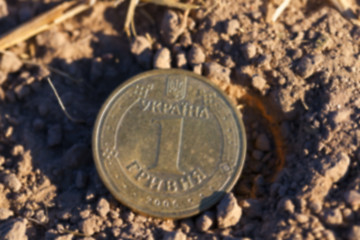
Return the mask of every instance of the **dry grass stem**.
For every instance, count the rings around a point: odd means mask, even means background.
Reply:
[[[271,22],[275,22],[278,18],[283,12],[287,7],[290,4],[291,0],[284,0],[275,11],[273,15],[271,20],[273,21]]]
[[[21,25],[12,31],[8,33],[0,38],[0,50],[4,50],[12,46],[22,42],[50,28],[54,25],[58,24],[68,19],[73,17],[82,12],[88,9],[96,1],[92,1],[88,3],[76,1],[65,2],[48,11]]]
[[[66,109],[66,108],[61,99],[57,91],[50,78],[48,77],[46,78],[50,86],[53,91],[58,102],[62,110],[68,119],[72,121],[72,122],[79,123],[84,123],[85,121],[80,119],[76,119],[71,116]]]
[[[327,0],[329,1],[324,1],[322,4],[330,3],[338,12],[342,14],[342,16],[354,24],[360,26],[360,23],[359,19],[355,14],[353,10],[353,4],[352,0]],[[281,4],[277,7],[274,13],[273,15],[272,13],[271,20],[272,22],[276,22],[276,21],[279,17],[289,5],[291,2],[291,0],[283,0]]]

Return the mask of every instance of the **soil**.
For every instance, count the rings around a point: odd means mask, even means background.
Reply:
[[[359,58],[360,28],[351,24],[329,5],[314,9],[310,0],[293,1],[275,24],[266,23],[265,0],[223,0],[214,5],[216,1],[206,1],[206,8],[191,11],[185,28],[180,27],[184,16],[183,11],[149,4],[137,8],[135,22],[137,37],[129,40],[122,30],[127,7],[126,0],[114,9],[113,2],[100,2],[92,9],[2,53],[0,60],[0,239],[221,239],[360,239],[360,147],[360,63]],[[98,177],[91,154],[91,136],[95,118],[101,105],[114,88],[130,77],[150,69],[170,67],[184,68],[206,76],[227,92],[241,111],[246,126],[248,149],[244,171],[234,189],[216,206],[197,216],[181,220],[165,220],[142,216],[123,206],[112,197]],[[55,6],[57,1],[2,1],[0,3],[0,33],[4,32]],[[49,75],[71,116],[81,122],[69,120],[61,109],[46,79]],[[36,66],[28,61],[40,63],[52,67]]]

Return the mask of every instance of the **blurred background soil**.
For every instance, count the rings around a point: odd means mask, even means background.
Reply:
[[[191,11],[185,28],[180,27],[185,12],[149,4],[138,7],[135,14],[136,37],[129,39],[123,31],[128,2],[123,2],[116,9],[110,1],[99,2],[91,9],[2,53],[0,59],[0,239],[54,239],[59,240],[82,239],[276,239],[360,239],[360,167],[360,114],[360,30],[329,5],[315,8],[312,1],[294,0],[274,24],[266,22],[266,2],[258,0],[222,0],[205,2],[206,7]],[[186,69],[204,75],[224,90],[237,105],[243,116],[246,128],[248,148],[243,174],[233,190],[216,206],[197,216],[181,220],[160,220],[136,214],[116,201],[100,181],[93,162],[91,151],[91,138],[94,121],[101,105],[114,88],[130,77],[150,69],[171,67]],[[0,33],[4,33],[57,5],[58,1],[0,0]],[[46,79],[50,76],[70,114],[84,123],[71,122],[63,113]],[[68,76],[51,71],[46,66],[65,72]],[[29,64],[30,60],[43,65]]]

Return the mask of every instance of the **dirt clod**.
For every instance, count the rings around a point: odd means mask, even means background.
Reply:
[[[96,209],[99,215],[104,218],[106,217],[110,210],[110,205],[108,201],[106,199],[102,198],[101,198],[98,203]]]
[[[229,21],[228,21],[226,25],[226,33],[230,35],[231,36],[235,35],[240,29],[240,24],[238,20],[237,19],[233,19]]]
[[[296,67],[296,71],[301,77],[306,78],[307,78],[313,74],[314,70],[314,64],[312,60],[309,56],[306,56],[301,59]]]
[[[154,68],[157,69],[167,69],[171,68],[171,53],[169,49],[167,48],[161,48],[155,53],[154,58]]]
[[[189,51],[187,55],[188,62],[193,65],[201,64],[205,62],[205,59],[206,57],[202,49],[198,44],[194,44]]]
[[[23,63],[14,53],[10,52],[5,52],[4,54],[3,52],[0,58],[0,70],[6,73],[11,73],[19,71],[20,69],[23,65]]]
[[[230,69],[223,66],[215,62],[211,62],[209,63],[205,63],[204,66],[204,70],[205,74],[208,78],[213,79],[216,81],[218,81],[226,83],[230,83],[230,73],[231,73]]]
[[[351,191],[346,192],[344,196],[345,200],[349,205],[353,207],[358,207],[356,208],[360,207],[360,194],[359,192],[354,190],[349,190]]]
[[[0,221],[5,220],[14,215],[13,211],[9,210],[11,209],[4,208],[0,208]]]
[[[1,0],[0,3],[0,19],[1,19],[7,16],[8,14],[8,9],[7,4],[5,0]]]
[[[18,220],[8,221],[1,224],[0,225],[0,239],[9,240],[27,240],[28,238],[26,234],[26,227],[27,221],[24,219],[16,219]]]
[[[290,213],[290,214],[294,213],[295,209],[295,207],[293,203],[290,199],[286,198],[283,199],[279,201],[277,209],[281,211],[284,211]]]
[[[161,28],[160,32],[166,44],[173,44],[178,38],[183,31],[182,29],[181,31],[181,21],[179,17],[175,11],[171,10],[167,10],[164,15],[163,19],[161,23]]]
[[[206,211],[198,217],[197,216],[196,223],[196,228],[200,231],[204,232],[208,230],[213,224],[215,220],[215,215],[214,213],[210,211]]]
[[[251,43],[247,43],[241,47],[241,50],[243,55],[245,59],[249,61],[250,60],[254,58],[257,54],[257,49],[255,44]]]
[[[15,174],[11,173],[12,174],[7,174],[4,178],[4,184],[10,189],[14,192],[18,192],[21,189],[22,185],[20,181]]]
[[[182,232],[178,230],[179,231],[168,232],[164,234],[163,240],[186,240],[186,235]]]
[[[230,193],[225,195],[225,196],[220,202],[217,207],[217,219],[218,227],[221,228],[226,228],[234,225],[237,224],[240,219],[242,214],[242,210],[240,206],[239,206],[235,197],[232,193]]]
[[[254,88],[258,90],[262,93],[264,94],[266,92],[264,92],[267,88],[267,84],[266,80],[262,77],[258,75],[254,75],[252,78],[252,82],[251,83]]]
[[[341,212],[339,208],[334,208],[336,209],[328,209],[324,211],[323,220],[325,223],[333,225],[338,225],[342,224],[343,220],[343,217]]]
[[[97,217],[94,215],[92,215],[79,223],[79,228],[81,231],[83,233],[88,236],[90,236],[94,234],[95,233],[100,231],[100,226],[99,226]]]

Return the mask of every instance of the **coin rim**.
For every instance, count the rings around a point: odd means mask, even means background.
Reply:
[[[102,105],[97,115],[95,123],[93,127],[92,136],[92,145],[93,159],[95,163],[96,169],[102,181],[106,187],[114,197],[116,199],[122,204],[130,208],[135,212],[148,216],[172,219],[180,219],[193,216],[205,210],[210,208],[220,201],[222,197],[232,189],[239,179],[244,166],[246,153],[246,134],[244,124],[240,112],[232,101],[223,90],[222,90],[215,84],[208,79],[202,76],[186,70],[180,69],[159,69],[155,70],[150,70],[136,75],[128,79],[113,90]],[[99,151],[97,147],[98,137],[100,131],[99,127],[104,117],[104,113],[108,106],[121,89],[125,88],[138,80],[160,74],[158,75],[175,74],[184,74],[199,80],[213,87],[223,98],[232,109],[236,123],[239,127],[240,132],[239,137],[240,143],[239,145],[240,151],[238,159],[240,162],[239,167],[233,176],[233,180],[213,199],[205,206],[200,205],[196,210],[184,212],[175,212],[171,214],[166,214],[166,216],[161,215],[161,212],[145,212],[138,209],[125,201],[113,187],[109,179],[104,171],[102,171],[101,161],[98,157],[99,155]]]

